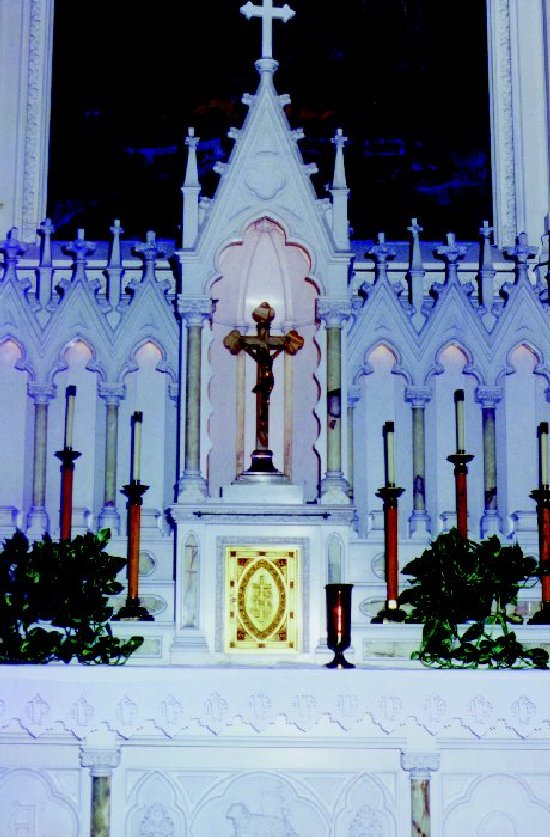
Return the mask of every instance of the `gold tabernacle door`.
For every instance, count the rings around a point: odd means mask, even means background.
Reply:
[[[225,652],[298,651],[299,567],[300,548],[286,546],[226,546],[225,551]]]

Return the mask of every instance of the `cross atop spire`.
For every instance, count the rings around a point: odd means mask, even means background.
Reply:
[[[254,4],[250,0],[241,7],[240,11],[249,19],[253,17],[260,17],[262,21],[262,58],[272,58],[272,27],[274,19],[279,19],[286,22],[295,15],[295,11],[286,4],[282,7],[273,7],[273,0],[262,0],[262,5],[260,6]]]

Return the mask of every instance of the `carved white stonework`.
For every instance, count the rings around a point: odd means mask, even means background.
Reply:
[[[53,21],[53,0],[4,0],[0,13],[0,30],[10,33],[10,41],[0,39],[0,58],[4,80],[3,90],[0,94],[0,107],[3,117],[0,133],[0,157],[6,166],[0,177],[0,218],[1,234],[14,225],[19,228],[24,241],[35,242],[37,228],[45,216],[48,161]]]
[[[335,299],[322,297],[317,300],[317,316],[322,320],[326,322],[327,327],[338,327],[342,328],[344,323],[348,320],[351,315],[351,305],[349,299]]]
[[[92,777],[110,776],[115,768],[119,766],[121,755],[120,749],[114,748],[110,749],[82,747],[80,754],[80,760],[82,767],[89,768]]]
[[[493,387],[481,386],[476,388],[475,395],[476,402],[480,404],[482,408],[495,408],[502,398],[503,392],[503,387]]]
[[[432,772],[439,770],[440,762],[440,753],[420,753],[402,752],[400,761],[402,769],[410,774],[410,779],[429,779]]]
[[[206,318],[211,315],[212,305],[210,298],[206,297],[186,297],[179,295],[177,302],[177,307],[178,313],[182,319],[186,321],[187,325],[191,326],[195,325],[202,326]]]
[[[501,245],[513,242],[518,231],[516,225],[516,193],[513,124],[512,80],[510,26],[510,0],[488,0],[489,84],[491,103],[493,198],[495,241]]]
[[[278,160],[278,155],[268,151],[259,151],[252,159],[249,167],[245,170],[244,177],[244,181],[251,194],[259,200],[271,200],[277,196],[284,188],[286,184],[286,178]]]

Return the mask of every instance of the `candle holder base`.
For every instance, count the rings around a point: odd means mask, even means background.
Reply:
[[[468,470],[467,465],[474,459],[474,455],[467,453],[464,451],[458,451],[455,453],[447,456],[447,461],[451,462],[454,466],[454,471],[455,475],[460,474],[467,474]]]
[[[61,462],[61,469],[68,468],[74,471],[74,464],[77,458],[79,458],[82,454],[79,452],[68,447],[66,447],[61,450],[55,451],[54,454]]]
[[[543,602],[539,611],[536,612],[531,619],[528,620],[527,625],[550,625],[550,602]]]
[[[383,608],[371,620],[371,624],[381,624],[391,622],[399,623],[405,621],[407,617],[407,613],[402,609],[398,607],[396,608],[389,608],[387,601]]]
[[[135,598],[128,597],[125,605],[121,607],[119,611],[112,617],[112,621],[154,621],[154,618],[145,607],[141,605],[139,597]]]
[[[344,656],[343,650],[335,650],[334,656],[333,660],[325,664],[325,667],[329,669],[354,669],[355,665],[346,660]]]

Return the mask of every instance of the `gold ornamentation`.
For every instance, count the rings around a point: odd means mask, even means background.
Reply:
[[[299,548],[257,547],[245,546],[226,548],[225,561],[226,574],[225,637],[226,650],[259,651],[296,651],[298,647],[298,582]]]

